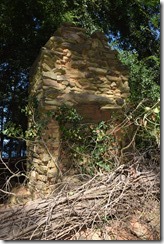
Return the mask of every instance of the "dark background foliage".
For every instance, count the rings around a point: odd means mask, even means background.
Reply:
[[[0,5],[0,97],[0,120],[1,142],[1,150],[6,151],[5,155],[14,156],[25,152],[25,145],[21,150],[16,147],[18,141],[14,138],[8,138],[8,140],[4,140],[5,137],[2,132],[4,129],[6,122],[12,122],[21,127],[25,131],[27,127],[27,118],[21,111],[27,103],[28,95],[28,77],[30,68],[38,54],[40,49],[59,26],[64,22],[72,22],[87,29],[89,33],[97,29],[103,30],[108,37],[110,42],[117,41],[117,48],[124,50],[128,50],[137,53],[139,62],[143,62],[147,70],[151,70],[155,74],[152,80],[155,84],[159,84],[159,64],[160,42],[160,2],[156,0],[138,0],[134,1],[130,0],[93,0],[89,1],[85,0],[30,0],[26,1],[18,0],[1,0]],[[13,150],[16,153],[12,154]]]

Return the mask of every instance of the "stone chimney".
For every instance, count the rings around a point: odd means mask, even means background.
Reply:
[[[94,122],[96,123],[103,120],[109,120],[111,111],[116,110],[121,110],[129,94],[128,77],[128,68],[123,66],[117,57],[117,51],[113,51],[108,44],[107,39],[104,34],[98,31],[94,32],[91,36],[87,35],[84,29],[69,24],[65,24],[60,27],[48,41],[42,49],[31,70],[30,81],[30,93],[29,97],[35,97],[38,102],[37,112],[40,114],[39,118],[41,121],[45,119],[47,111],[52,112],[56,111],[63,104],[75,107],[83,117],[85,121]],[[46,128],[41,133],[42,141],[34,138],[34,142],[29,144],[29,156],[32,166],[30,170],[30,183],[32,188],[37,191],[45,193],[52,191],[54,184],[57,180],[60,173],[59,164],[60,152],[60,131],[58,122],[51,119],[48,121],[46,117]],[[31,116],[29,120],[29,126],[35,126],[35,116]]]

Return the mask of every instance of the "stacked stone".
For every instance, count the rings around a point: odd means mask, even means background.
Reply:
[[[35,62],[31,71],[31,76],[30,81],[31,85],[30,96],[36,96],[39,101],[39,110],[43,112],[43,119],[47,110],[54,111],[63,104],[78,107],[85,105],[90,106],[98,106],[99,111],[103,111],[115,109],[121,109],[124,104],[124,99],[129,96],[128,75],[127,67],[126,69],[118,59],[116,51],[112,51],[107,42],[107,39],[104,34],[98,31],[89,36],[86,33],[84,29],[69,24],[65,24],[58,29],[41,50],[40,55]],[[50,139],[46,138],[45,137],[46,145],[50,153],[46,151],[44,146],[37,144],[33,150],[33,158],[34,168],[33,172],[34,178],[33,182],[36,182],[38,189],[46,187],[47,182],[53,182],[56,177],[58,171],[54,162],[60,156],[59,143],[60,145],[59,132],[59,128],[57,124],[53,125],[51,121],[47,126],[47,130],[43,131],[43,134],[49,135]],[[53,171],[53,172],[50,178],[48,171]],[[97,113],[101,118],[101,113]],[[49,134],[49,129],[52,132]]]
[[[119,108],[124,104],[124,100],[129,94],[129,90],[127,72],[127,68],[125,68],[117,58],[117,51],[112,51],[107,42],[107,40],[103,34],[99,32],[96,32],[89,38],[83,29],[68,24],[58,29],[42,49],[41,52],[38,69],[33,80],[34,81],[34,85],[32,89],[37,91],[43,99],[44,106],[50,110],[63,104],[73,105],[87,103],[97,103],[102,105],[102,109]]]
[[[42,138],[40,141],[36,141],[35,143],[31,145],[32,149],[32,154],[31,152],[32,160],[32,165],[31,169],[29,173],[30,183],[29,185],[32,192],[38,192],[42,194],[38,196],[44,196],[50,193],[54,190],[54,185],[58,179],[59,173],[58,162],[59,156],[60,149],[59,151],[60,141],[60,135],[58,123],[53,120],[49,122],[48,126],[42,133]]]

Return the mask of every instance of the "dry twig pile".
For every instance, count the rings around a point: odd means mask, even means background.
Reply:
[[[0,210],[0,239],[5,240],[62,240],[73,239],[73,237],[76,233],[85,228],[93,228],[93,226],[101,226],[105,223],[109,223],[110,219],[125,219],[132,215],[137,211],[142,208],[145,202],[153,196],[159,197],[159,174],[154,174],[152,171],[142,172],[137,171],[135,165],[131,166],[122,165],[109,174],[99,174],[78,187],[68,187],[68,184],[63,184],[62,188],[52,196],[46,199],[40,199],[29,202],[25,205],[18,205],[8,208]]]

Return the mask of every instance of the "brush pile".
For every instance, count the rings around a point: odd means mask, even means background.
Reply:
[[[130,166],[126,165],[120,166],[112,172],[108,173],[98,174],[92,178],[82,182],[80,186],[78,184],[71,185],[71,182],[62,182],[52,196],[47,198],[31,201],[24,205],[16,205],[0,209],[0,240],[72,240],[81,239],[80,234],[86,230],[91,230],[100,229],[102,235],[93,239],[120,239],[113,234],[111,227],[115,225],[113,221],[117,221],[120,231],[124,223],[128,223],[125,228],[131,239],[138,240],[155,240],[159,239],[159,226],[155,226],[151,217],[145,214],[146,209],[150,214],[151,209],[145,208],[147,202],[154,201],[159,203],[160,193],[160,179],[159,172],[155,172],[151,170],[145,171],[139,171],[137,163]],[[136,219],[135,225],[144,224],[141,229],[147,228],[144,233],[140,233],[132,229],[132,221],[132,216]],[[108,226],[108,237],[104,237],[102,233]]]

